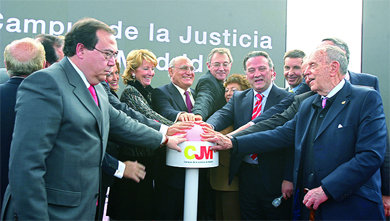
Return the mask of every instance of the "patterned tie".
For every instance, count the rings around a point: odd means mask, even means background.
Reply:
[[[328,97],[324,97],[323,99],[322,97],[322,108],[324,109],[326,105],[326,100],[327,102]]]
[[[261,104],[263,97],[264,96],[260,94],[256,94],[256,98],[257,98],[254,109],[253,108],[252,118],[251,118],[252,120],[259,116],[261,114],[262,104]],[[257,158],[258,154],[254,153],[256,154],[251,154],[250,156],[252,160],[257,160]]]
[[[92,96],[97,106],[99,106],[99,105],[95,89],[94,88],[91,84],[90,87],[88,89]]]
[[[188,91],[184,91],[186,92],[184,93],[186,97],[186,104],[188,112],[189,113],[193,112],[192,111],[193,106],[191,101],[190,96]]]
[[[261,94],[256,94],[256,100],[257,98],[255,105],[255,107],[254,107],[251,120],[255,119],[255,118],[261,114],[262,105],[261,104],[263,97]]]

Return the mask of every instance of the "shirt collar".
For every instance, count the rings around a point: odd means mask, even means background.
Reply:
[[[184,95],[185,91],[185,90],[181,88],[173,83],[172,83],[177,89],[181,95]],[[191,91],[188,89],[187,91],[191,94]]]
[[[264,97],[268,97],[268,96],[273,85],[272,83],[266,90],[261,93],[259,93],[259,94],[263,95],[263,99]],[[253,89],[254,96],[255,98],[257,93],[258,95],[258,92],[257,92],[254,90]]]
[[[290,85],[289,88],[289,90],[293,91],[295,93],[297,90],[298,89],[302,86],[303,83],[300,83],[300,84],[293,88],[292,89]]]
[[[91,84],[88,82],[85,76],[81,70],[67,57],[67,58],[70,63],[74,68],[79,75],[83,81],[86,87],[89,88]]]

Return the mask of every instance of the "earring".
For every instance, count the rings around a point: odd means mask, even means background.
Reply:
[[[132,77],[135,78],[135,74],[133,73],[132,72]]]

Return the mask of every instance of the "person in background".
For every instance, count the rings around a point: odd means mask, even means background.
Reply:
[[[112,72],[108,74],[106,78],[106,82],[107,82],[110,88],[110,92],[117,97],[118,97],[117,93],[116,93],[119,89],[119,80],[120,66],[118,61],[116,59],[116,64]]]
[[[229,185],[229,177],[230,155],[230,151],[219,151],[219,166],[215,168],[210,168],[210,183],[213,190],[215,190],[216,202],[216,220],[240,220],[239,199],[239,194],[238,177],[235,177]],[[242,91],[251,88],[251,86],[245,76],[241,74],[231,74],[227,79],[224,84],[225,90],[225,99],[227,103],[233,95],[235,91]],[[220,132],[223,134],[227,134],[233,130],[233,126],[231,125]]]
[[[224,81],[230,73],[231,68],[233,60],[230,50],[226,48],[215,48],[211,50],[208,56],[207,61],[208,72],[200,77],[196,86],[195,91],[196,95],[195,102],[192,112],[193,114],[198,115],[205,121],[216,111],[223,107],[226,103],[224,96],[225,90],[223,86]]]
[[[2,201],[8,182],[8,167],[12,137],[15,120],[15,106],[17,89],[24,79],[31,74],[36,71],[44,68],[45,62],[45,53],[44,48],[40,42],[30,38],[25,38],[13,41],[5,47],[4,54],[4,61],[7,70],[11,77],[8,81],[0,85],[0,131],[1,165],[0,199]],[[0,202],[0,207],[1,209],[2,202]]]
[[[64,37],[62,36],[57,36],[46,34],[39,34],[34,38],[41,42],[45,49],[46,55],[46,64],[45,69],[56,62],[59,62],[64,56],[63,50],[64,44]]]
[[[296,50],[291,50],[285,53],[284,58],[284,76],[288,84],[288,86],[286,90],[293,93],[297,93],[297,90],[301,88],[306,88],[303,90],[299,90],[301,94],[302,93],[310,90],[310,89],[305,83],[303,80],[303,72],[302,68],[303,60],[305,56],[305,54],[302,50],[294,49]]]
[[[118,159],[122,161],[129,160],[139,162],[145,166],[147,175],[138,183],[131,180],[123,180],[115,179],[110,189],[107,214],[114,220],[147,219],[153,219],[154,175],[154,166],[155,168],[154,157],[155,154],[163,154],[163,151],[157,153],[138,147],[130,148],[124,148],[121,144],[118,154]],[[131,108],[143,114],[147,117],[166,125],[171,126],[173,122],[165,118],[156,112],[151,108],[152,103],[151,94],[153,89],[150,85],[155,74],[154,69],[157,64],[156,56],[151,51],[144,49],[130,51],[126,58],[127,66],[123,73],[122,77],[126,87],[123,92],[120,100]],[[123,203],[131,197],[132,202]]]

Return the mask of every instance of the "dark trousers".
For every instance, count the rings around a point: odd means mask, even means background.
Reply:
[[[281,194],[281,192],[277,193],[270,193],[267,188],[265,183],[261,176],[258,166],[242,162],[240,169],[239,180],[239,196],[240,208],[241,216],[242,220],[286,220],[291,219],[291,200],[283,201],[279,207],[275,208],[272,204],[273,199],[278,198]],[[280,182],[280,188],[281,190],[282,179]]]
[[[142,180],[138,183],[130,179],[117,179],[116,177],[110,189],[107,213],[112,219],[117,220],[153,220],[153,208],[154,194],[153,179],[154,181],[153,172],[150,170],[153,166],[153,162],[152,157],[138,157],[137,159],[139,163],[143,164],[146,168],[146,175],[144,180]],[[134,160],[133,158],[128,160]]]

